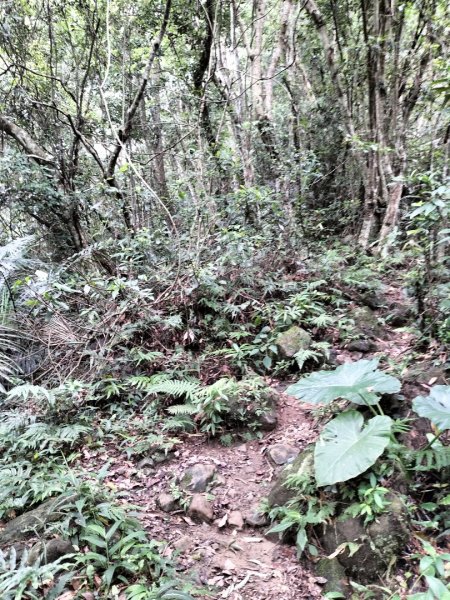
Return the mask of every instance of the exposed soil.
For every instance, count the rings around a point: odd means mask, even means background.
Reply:
[[[82,468],[95,473],[109,460],[111,465],[105,484],[121,494],[127,501],[141,509],[139,516],[151,538],[167,541],[165,555],[179,554],[178,563],[180,570],[189,572],[199,584],[209,584],[218,588],[214,598],[268,600],[321,598],[321,578],[317,577],[297,560],[295,548],[264,538],[268,527],[254,528],[246,526],[240,530],[222,524],[224,516],[237,509],[244,515],[257,508],[260,502],[268,494],[275,476],[283,467],[274,468],[266,457],[267,446],[280,442],[295,446],[300,450],[317,437],[317,425],[296,400],[281,393],[278,411],[278,426],[276,431],[269,433],[262,439],[226,448],[215,442],[211,443],[203,436],[190,436],[172,459],[156,468],[139,468],[131,461],[125,460],[122,453],[111,445],[106,445],[106,451],[97,454],[85,449]],[[157,507],[156,499],[159,493],[170,489],[170,483],[181,476],[186,468],[197,463],[215,464],[217,468],[217,483],[212,490],[215,521],[211,524],[193,522],[182,510],[169,514],[162,511]]]
[[[165,556],[176,556],[180,571],[188,572],[197,584],[207,584],[215,587],[213,598],[227,598],[231,600],[293,600],[322,598],[321,588],[325,581],[297,559],[295,547],[283,544],[272,535],[269,540],[265,536],[268,527],[238,529],[228,526],[225,516],[238,510],[244,516],[256,509],[263,498],[267,496],[276,476],[283,467],[273,467],[267,459],[266,450],[271,444],[282,443],[294,446],[300,451],[317,437],[318,425],[308,408],[282,392],[286,385],[272,381],[271,383],[280,393],[277,428],[260,439],[227,448],[200,435],[187,436],[181,448],[170,460],[155,467],[136,466],[132,461],[124,459],[123,453],[108,442],[101,453],[84,452],[83,468],[92,472],[97,471],[107,462],[111,462],[106,484],[116,491],[128,502],[141,508],[139,516],[151,538],[168,542],[164,552]],[[186,469],[196,463],[214,464],[217,468],[217,476],[208,496],[214,507],[214,522],[210,524],[193,522],[182,509],[168,514],[158,508],[156,500],[160,492],[169,492],[171,484],[181,477]],[[411,349],[413,337],[405,332],[384,327],[382,339],[376,339],[377,351],[366,355],[339,348],[336,359],[338,363],[384,355],[397,362]],[[408,391],[423,394],[429,386],[424,384]],[[394,298],[397,292],[394,288],[390,292]]]

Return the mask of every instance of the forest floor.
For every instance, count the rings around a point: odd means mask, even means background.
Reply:
[[[86,471],[97,472],[108,462],[110,466],[104,483],[126,501],[140,508],[139,516],[151,538],[167,541],[164,555],[176,558],[179,570],[193,577],[195,584],[213,586],[216,591],[213,597],[234,600],[294,600],[320,598],[325,580],[316,576],[306,563],[297,559],[296,548],[279,542],[276,534],[265,535],[269,526],[254,527],[239,522],[255,512],[270,490],[283,466],[276,467],[269,461],[267,450],[275,444],[294,447],[300,452],[317,437],[319,424],[310,407],[283,393],[286,385],[283,381],[268,380],[279,393],[277,428],[259,439],[226,448],[202,435],[188,435],[181,447],[162,464],[148,467],[125,459],[123,453],[112,443],[106,442],[100,451],[85,448],[81,462]],[[192,519],[182,509],[169,513],[159,509],[158,496],[164,492],[169,493],[174,482],[180,480],[187,469],[196,464],[212,465],[215,470],[215,478],[206,496],[214,511],[214,517],[207,522],[199,522]],[[363,358],[369,358],[381,355],[397,362],[412,348],[414,337],[406,331],[383,327],[382,337],[376,339],[377,349]],[[336,347],[336,362],[341,363],[360,359],[364,355]],[[406,400],[418,390],[414,387],[406,391]],[[426,383],[419,386],[421,392],[430,388]],[[396,288],[391,288],[390,295],[397,295]],[[229,520],[236,524],[230,526]]]

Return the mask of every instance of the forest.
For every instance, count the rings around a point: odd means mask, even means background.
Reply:
[[[0,4],[0,600],[220,600],[450,600],[450,5],[442,0],[2,0]]]

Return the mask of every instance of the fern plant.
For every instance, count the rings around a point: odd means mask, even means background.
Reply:
[[[67,571],[74,565],[64,557],[50,563],[41,565],[39,561],[29,565],[29,554],[26,549],[19,559],[13,546],[8,555],[0,550],[0,597],[4,600],[18,600],[22,598],[36,599],[41,598],[45,588],[49,591],[44,594],[48,600],[56,599],[73,576],[72,572],[61,575],[62,571]],[[55,582],[51,589],[47,589],[50,582]]]
[[[11,319],[12,296],[11,287],[11,276],[20,269],[31,266],[32,262],[24,257],[25,252],[34,239],[31,235],[11,241],[7,244],[0,247],[0,393],[5,393],[5,384],[10,384],[14,375],[20,371],[19,367],[13,356],[20,353],[19,333],[14,324],[14,319]]]
[[[192,379],[179,380],[169,379],[159,374],[151,377],[137,376],[129,378],[130,384],[150,396],[160,396],[178,399],[185,399],[184,404],[173,404],[167,407],[167,412],[173,417],[177,419],[176,424],[180,424],[182,419],[186,424],[189,416],[200,422],[201,430],[208,434],[213,436],[227,428],[238,425],[243,426],[257,427],[258,417],[269,409],[269,396],[266,385],[260,378],[245,380],[239,382],[231,378],[223,378],[208,386],[202,386],[198,380]]]

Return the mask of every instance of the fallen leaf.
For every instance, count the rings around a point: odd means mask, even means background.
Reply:
[[[216,521],[216,524],[219,529],[224,527],[226,524],[228,520],[228,516],[226,513],[224,516]]]

